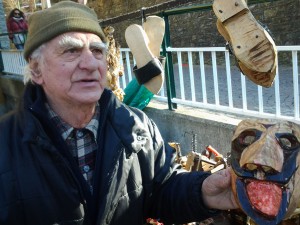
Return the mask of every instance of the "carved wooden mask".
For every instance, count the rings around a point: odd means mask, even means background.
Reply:
[[[271,225],[275,225],[292,214],[300,201],[300,171],[298,167],[300,163],[300,156],[299,152],[300,146],[300,125],[289,121],[255,120],[243,120],[238,125],[232,138],[231,163],[234,172],[232,175],[232,186],[242,210],[258,224]]]

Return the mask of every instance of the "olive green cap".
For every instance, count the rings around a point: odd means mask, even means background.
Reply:
[[[24,56],[27,61],[33,51],[43,44],[60,35],[67,32],[72,32],[76,31],[81,32],[86,32],[95,34],[99,36],[103,42],[106,42],[106,38],[99,24],[96,13],[85,5],[70,1],[62,1],[55,4],[50,8],[38,11],[29,16],[28,25],[28,31],[27,38],[24,49]]]

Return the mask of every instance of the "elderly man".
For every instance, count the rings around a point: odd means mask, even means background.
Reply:
[[[184,172],[178,165],[173,163],[174,152],[163,140],[155,124],[140,110],[126,106],[117,99],[110,90],[105,89],[106,75],[105,39],[94,12],[84,5],[68,1],[55,4],[51,8],[32,14],[29,19],[29,30],[24,55],[28,63],[27,73],[25,77],[26,84],[23,100],[17,110],[2,118],[0,124],[0,224],[19,225],[25,224],[36,225],[61,224],[122,224],[139,225],[145,223],[148,217],[159,219],[166,224],[201,220],[216,215],[219,211],[237,207],[230,186],[230,170],[224,170],[212,175],[200,172]]]

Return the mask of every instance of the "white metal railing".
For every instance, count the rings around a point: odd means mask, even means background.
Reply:
[[[254,116],[284,119],[300,121],[299,114],[299,60],[298,55],[300,51],[300,46],[277,46],[278,54],[278,59],[286,58],[285,62],[278,61],[278,66],[274,84],[269,88],[264,88],[255,84],[242,74],[234,63],[233,55],[232,57],[225,47],[187,48],[167,48],[167,52],[171,53],[173,58],[174,84],[176,91],[176,96],[171,99],[173,103],[215,110],[249,116]],[[16,50],[1,50],[4,66],[4,73],[22,75],[24,66],[26,62],[23,58],[22,51]],[[134,62],[130,49],[126,48],[121,48],[121,58],[120,62],[124,68],[124,75],[120,79],[120,86],[124,89],[133,77],[132,69]],[[155,97],[156,100],[167,102],[167,97],[165,84],[161,91]]]
[[[176,96],[170,100],[174,103],[196,107],[216,110],[248,116],[253,116],[293,120],[300,121],[299,114],[299,62],[298,55],[300,51],[300,46],[277,46],[279,60],[275,79],[272,87],[266,88],[256,85],[241,73],[235,64],[235,60],[225,47],[184,48],[167,48],[167,52],[171,52],[173,59],[174,83],[176,91]],[[132,56],[129,49],[121,49],[122,58],[121,63],[125,64],[125,75],[121,80],[121,87],[125,88],[132,76],[130,61]],[[155,99],[166,102],[167,98],[164,87],[159,94],[155,96]],[[187,62],[186,65],[183,61]]]
[[[26,61],[23,56],[23,51],[21,50],[14,50],[16,49],[11,50],[1,49],[1,50],[3,65],[4,68],[2,72],[5,74],[9,74],[22,75],[24,74],[24,68],[27,62]]]

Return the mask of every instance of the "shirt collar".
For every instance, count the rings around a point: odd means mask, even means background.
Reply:
[[[58,129],[64,140],[66,140],[71,133],[75,128],[74,128],[60,118],[57,113],[55,113],[48,103],[45,104],[49,114],[50,119]],[[92,132],[95,140],[96,140],[97,136],[97,133],[99,125],[100,106],[98,102],[97,102],[94,115],[90,121],[83,129],[86,129]]]

